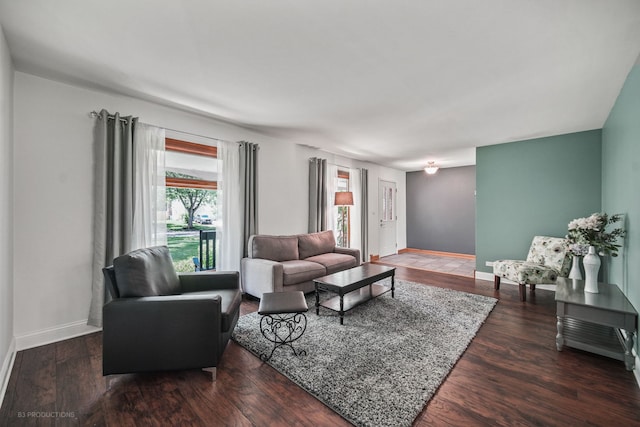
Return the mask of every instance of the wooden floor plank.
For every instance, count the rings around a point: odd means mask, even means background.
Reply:
[[[62,362],[57,364],[56,375],[57,395],[56,404],[56,410],[68,414],[72,414],[81,424],[85,424],[88,419],[102,419],[102,412],[101,397],[105,390],[102,379],[96,376],[95,363],[93,363],[87,352],[84,356],[72,358],[64,358]]]
[[[222,382],[218,383],[218,381],[212,382],[208,376],[199,371],[187,371],[178,379],[179,387],[187,403],[197,415],[199,419],[211,425],[226,426],[249,427],[253,425],[234,404],[232,399],[227,396],[227,391]]]
[[[14,390],[7,390],[7,393],[15,393],[10,411],[11,415],[40,412],[45,408],[55,411],[56,399],[56,375],[55,344],[51,344],[31,349],[23,353],[21,362],[18,373],[18,378]]]
[[[82,336],[54,343],[56,355],[56,363],[63,363],[70,359],[85,358],[89,355],[87,347],[87,338]]]
[[[351,425],[319,401],[236,343],[230,342],[220,362],[216,383],[199,370],[102,377],[102,334],[96,333],[58,343],[18,352],[0,412],[0,425],[42,425],[151,426],[163,425],[226,426],[346,426]],[[640,390],[632,373],[625,370],[623,362],[568,348],[559,353],[555,347],[555,309],[554,292],[545,290],[527,291],[527,302],[520,302],[517,287],[504,285],[496,292],[491,282],[401,267],[397,267],[396,278],[498,298],[498,303],[449,375],[415,421],[413,425],[492,426],[640,425]],[[75,413],[73,419],[16,417],[29,411],[66,411]],[[240,308],[243,315],[257,310],[259,301],[245,297]]]
[[[16,396],[15,390],[16,390],[22,360],[24,352],[17,352],[7,386],[6,392],[1,406],[0,407],[0,422],[3,420],[9,420],[15,418],[18,415],[12,412],[13,402]]]

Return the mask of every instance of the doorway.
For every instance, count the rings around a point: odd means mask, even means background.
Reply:
[[[379,180],[379,206],[378,210],[379,214],[379,256],[381,257],[396,254],[397,250],[397,224],[396,201],[397,191],[395,182]]]

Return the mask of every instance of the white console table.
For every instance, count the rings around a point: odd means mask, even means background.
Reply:
[[[564,345],[595,353],[601,355],[624,361],[627,370],[634,370],[634,358],[632,354],[633,342],[633,337],[637,329],[638,313],[625,296],[615,284],[609,284],[599,283],[599,294],[584,293],[584,281],[571,279],[558,278],[555,299],[557,303],[557,333],[556,340],[557,350],[561,351]]]

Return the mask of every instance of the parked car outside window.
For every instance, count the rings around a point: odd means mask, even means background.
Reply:
[[[210,216],[206,214],[197,214],[195,220],[196,223],[205,224],[212,224],[212,220]]]

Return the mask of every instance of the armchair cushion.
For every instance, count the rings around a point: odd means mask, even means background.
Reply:
[[[260,258],[279,262],[282,261],[295,260],[299,258],[298,247],[298,238],[295,236],[280,236],[254,235],[249,238],[248,245],[248,254],[250,258]]]
[[[494,274],[516,282],[520,284],[524,283],[529,284],[545,284],[554,283],[557,279],[559,272],[553,268],[539,264],[526,261],[516,260],[502,260],[494,262]]]
[[[179,278],[174,269],[171,256],[166,246],[153,247],[135,250],[114,259],[113,263],[119,295],[121,298],[169,295],[181,293]]]
[[[336,243],[333,231],[328,230],[320,232],[307,234],[302,234],[298,236],[297,235],[299,255],[300,259],[304,259],[329,252],[333,252],[336,245]]]

